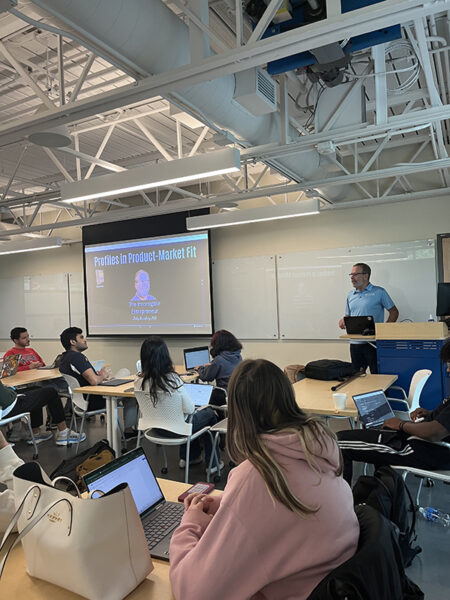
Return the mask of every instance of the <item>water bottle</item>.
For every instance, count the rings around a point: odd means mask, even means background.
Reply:
[[[450,526],[450,516],[442,511],[431,507],[419,507],[419,511],[422,516],[428,521],[440,523],[445,527]]]
[[[430,314],[428,320],[428,322],[434,322],[434,319],[432,314]]]

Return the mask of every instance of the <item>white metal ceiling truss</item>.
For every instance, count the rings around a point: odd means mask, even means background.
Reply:
[[[388,0],[342,15],[337,10],[338,2],[327,1],[328,18],[276,36],[260,39],[280,3],[273,0],[253,32],[240,1],[214,0],[209,3],[209,24],[191,5],[181,0],[167,0],[166,4],[201,37],[206,35],[215,54],[203,59],[194,48],[190,65],[148,78],[115,50],[107,51],[93,47],[73,33],[62,35],[58,25],[30,2],[18,4],[16,11],[0,14],[0,220],[0,238],[51,232],[79,225],[122,220],[203,207],[215,207],[219,210],[239,209],[249,202],[274,203],[301,201],[302,197],[319,196],[325,210],[448,195],[450,191],[448,147],[450,131],[450,1]],[[320,127],[317,116],[327,92],[307,80],[302,70],[278,77],[280,115],[284,124],[277,142],[256,146],[238,139],[243,164],[240,174],[184,187],[171,186],[130,198],[107,199],[78,205],[61,204],[58,184],[143,165],[211,152],[236,138],[193,108],[180,103],[177,92],[186,86],[264,65],[270,61],[344,39],[395,24],[402,24],[402,40],[356,53],[346,75],[348,92]],[[299,157],[310,150],[329,151],[328,167],[310,180],[294,180],[273,172],[272,165],[285,156]],[[69,147],[48,149],[31,144],[26,138],[31,132],[67,123],[73,142]],[[349,102],[357,96],[364,98],[365,118],[360,124],[344,124]],[[198,120],[200,127],[191,129],[173,115],[181,110]],[[347,198],[331,201],[329,191],[350,185]],[[294,127],[301,136],[290,140],[289,126]]]

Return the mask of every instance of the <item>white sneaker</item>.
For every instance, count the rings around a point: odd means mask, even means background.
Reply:
[[[213,466],[210,471],[210,474],[215,474],[218,470],[217,466]],[[219,466],[220,468],[220,472],[224,467],[224,463],[225,462],[221,461]],[[208,473],[208,468],[207,471]]]
[[[202,456],[197,457],[197,458],[190,460],[189,464],[192,465],[199,464],[203,461]],[[186,466],[186,462],[184,459],[180,459],[179,462],[179,468],[185,468]]]
[[[56,445],[64,446],[65,445],[74,443],[74,444],[78,443],[79,434],[72,430],[69,432],[67,427],[64,431],[58,431],[55,437],[55,441]],[[80,443],[86,440],[86,434],[82,433],[80,437]]]

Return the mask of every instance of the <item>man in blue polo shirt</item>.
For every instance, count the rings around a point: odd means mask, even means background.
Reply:
[[[395,322],[398,318],[399,313],[394,303],[385,289],[379,286],[375,286],[370,283],[371,268],[366,263],[357,263],[353,266],[350,276],[352,284],[355,289],[348,294],[346,305],[345,316],[373,316],[375,323],[384,322],[384,310],[386,309],[389,314],[387,322]],[[372,374],[378,373],[376,348],[371,344],[363,341],[351,340],[350,345],[350,351],[352,363],[355,368],[365,370],[369,367]],[[339,322],[339,328],[345,329],[344,317]]]

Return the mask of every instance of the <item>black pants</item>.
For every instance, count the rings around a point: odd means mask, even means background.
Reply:
[[[337,433],[338,443],[342,453],[344,465],[344,479],[351,485],[353,472],[352,461],[366,462],[372,464],[376,467],[383,465],[408,466],[430,470],[441,469],[450,469],[450,453],[448,449],[425,441],[407,439],[409,435],[390,430],[369,429],[365,430],[358,429],[341,431]]]
[[[51,416],[53,423],[57,424],[65,421],[64,411],[61,400],[55,388],[51,387],[44,387],[31,390],[25,389],[23,393],[19,391],[16,403],[14,407],[8,415],[8,417],[30,411],[31,423],[32,428],[39,428],[43,423],[43,417],[42,408],[46,406]]]
[[[359,370],[362,368],[364,372],[369,366],[371,374],[378,374],[377,357],[377,352],[375,347],[368,343],[364,343],[358,344],[354,343],[350,345],[351,361],[354,367]]]

